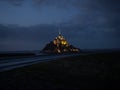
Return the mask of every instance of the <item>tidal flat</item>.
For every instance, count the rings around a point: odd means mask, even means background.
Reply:
[[[120,53],[118,52],[111,52],[109,53],[102,53],[87,55],[71,57],[69,57],[61,59],[54,60],[52,61],[42,62],[38,64],[33,65],[15,69],[13,70],[2,72],[0,74],[0,90],[82,90],[94,90],[92,89],[101,90],[107,90],[111,88],[111,87],[115,87],[114,90],[116,87],[117,86],[113,86],[114,81],[119,80],[120,76],[119,72],[120,70]]]

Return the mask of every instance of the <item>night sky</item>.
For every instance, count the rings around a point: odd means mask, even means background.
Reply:
[[[55,38],[58,34],[58,28],[60,28],[63,35],[68,41],[71,44],[82,49],[120,49],[120,0],[0,0],[0,51],[11,51],[32,50],[41,50],[44,46],[47,43]]]

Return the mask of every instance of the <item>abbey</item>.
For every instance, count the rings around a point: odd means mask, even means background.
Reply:
[[[68,43],[66,39],[62,36],[61,32],[59,32],[58,36],[44,47],[42,51],[42,52],[49,53],[62,53],[75,52],[80,52],[80,49],[73,46]]]

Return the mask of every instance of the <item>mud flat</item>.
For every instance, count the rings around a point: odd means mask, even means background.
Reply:
[[[117,86],[113,86],[114,81],[118,80],[120,77],[119,70],[120,72],[120,52],[112,52],[108,53],[103,53],[88,55],[81,56],[71,57],[66,58],[52,61],[44,62],[43,62],[39,64],[29,66],[13,70],[5,72],[1,72],[0,75],[0,90],[82,90],[94,90],[92,89],[101,90],[107,90],[114,87],[114,89],[118,87]]]

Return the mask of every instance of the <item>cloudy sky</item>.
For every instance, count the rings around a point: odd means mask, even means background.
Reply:
[[[82,49],[109,49],[120,48],[120,1],[118,0],[65,0],[0,0],[0,51],[23,50],[38,50],[43,48],[45,44],[49,42],[51,40],[56,36],[58,31],[58,27],[60,27],[63,34],[68,41],[75,46],[76,46]]]

